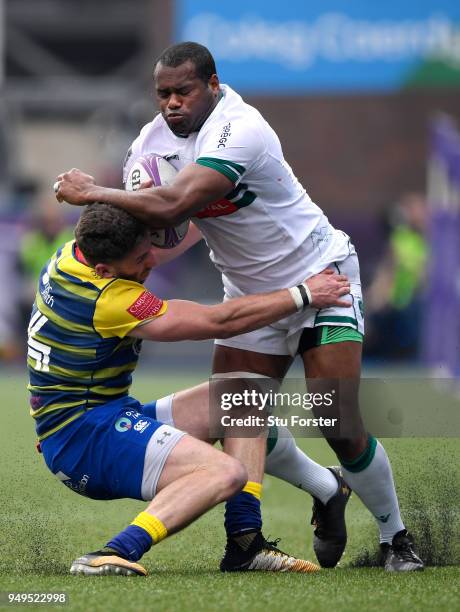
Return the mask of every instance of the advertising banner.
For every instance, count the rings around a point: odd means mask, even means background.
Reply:
[[[206,45],[218,61],[220,79],[241,90],[288,94],[299,92],[389,91],[406,87],[460,86],[460,2],[453,0],[408,0],[402,3],[396,0],[384,2],[325,0],[321,2],[294,0],[284,3],[271,0],[235,0],[231,3],[219,3],[209,0],[177,0],[175,41],[193,40]]]

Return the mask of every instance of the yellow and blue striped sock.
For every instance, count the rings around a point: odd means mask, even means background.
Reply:
[[[156,517],[144,511],[139,514],[130,525],[111,540],[106,547],[116,551],[124,558],[134,561],[138,560],[150,549],[152,545],[156,544],[167,536],[167,530],[164,524]]]

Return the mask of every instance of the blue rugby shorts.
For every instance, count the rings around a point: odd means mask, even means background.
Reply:
[[[154,497],[161,472],[170,453],[185,433],[156,420],[156,401],[143,405],[129,395],[90,410],[74,421],[41,442],[41,449],[48,468],[68,487],[79,494],[95,499],[131,498],[148,501]]]

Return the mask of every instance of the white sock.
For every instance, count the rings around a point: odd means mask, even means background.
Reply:
[[[369,465],[361,471],[350,471],[343,467],[343,476],[348,485],[352,488],[375,518],[380,532],[380,542],[391,543],[394,535],[405,528],[401,518],[390,462],[384,448],[380,442],[376,441],[374,456]],[[371,447],[374,442],[371,437]]]
[[[156,401],[156,420],[168,425],[174,426],[174,421],[172,413],[172,406],[174,394],[171,394],[162,398],[161,398]]]
[[[274,447],[266,458],[265,472],[292,484],[297,487],[308,492],[325,504],[338,491],[338,483],[331,471],[316,463],[297,447],[294,439],[288,428],[277,426],[278,436]]]

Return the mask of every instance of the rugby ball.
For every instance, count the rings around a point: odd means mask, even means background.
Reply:
[[[149,154],[142,156],[135,160],[127,176],[125,186],[126,190],[135,191],[140,188],[141,184],[149,180],[153,180],[153,187],[172,185],[178,171],[167,161],[163,158],[155,154]],[[179,244],[184,238],[189,228],[189,219],[177,226],[163,229],[155,229],[151,231],[152,244],[157,247],[166,249],[173,248]]]

